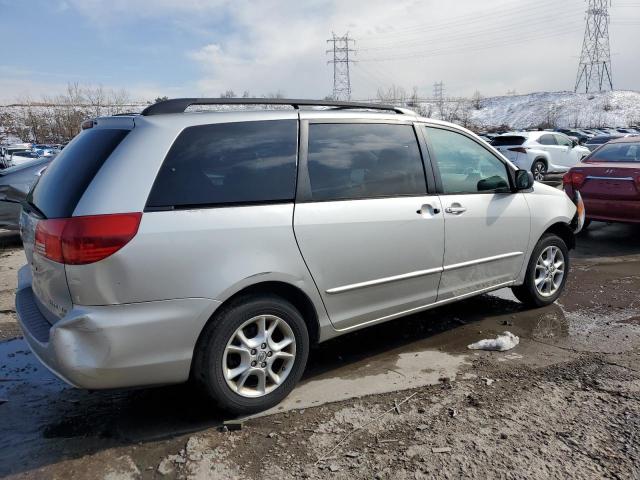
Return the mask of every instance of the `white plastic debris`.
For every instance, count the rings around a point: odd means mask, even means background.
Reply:
[[[510,350],[519,344],[519,337],[508,331],[505,331],[494,339],[484,339],[468,345],[468,349],[475,350],[504,351]]]

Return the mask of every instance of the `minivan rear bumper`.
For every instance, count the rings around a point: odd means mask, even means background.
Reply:
[[[16,296],[16,311],[25,339],[34,353],[43,364],[61,379],[75,387],[90,389],[104,389],[185,382],[188,378],[195,345],[200,332],[219,304],[214,300],[199,298],[169,300],[105,306],[75,306],[61,319],[51,326],[39,311],[31,286],[31,275],[29,266],[23,266],[19,272],[19,284]]]

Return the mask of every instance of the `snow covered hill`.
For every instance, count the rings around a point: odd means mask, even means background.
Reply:
[[[471,121],[481,127],[507,125],[512,128],[525,128],[543,125],[559,127],[595,127],[602,126],[621,127],[640,124],[640,92],[632,91],[615,91],[589,94],[568,92],[543,92],[519,95],[492,97],[481,100],[481,109],[471,111]]]

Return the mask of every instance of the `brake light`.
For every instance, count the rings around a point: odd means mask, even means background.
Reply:
[[[508,148],[509,151],[517,152],[518,153],[527,153],[527,151],[525,147],[517,147],[513,148]]]
[[[585,179],[585,175],[580,172],[576,172],[568,171],[563,177],[563,185],[567,185],[571,186],[576,189],[579,189],[583,184]]]
[[[79,265],[97,262],[115,253],[133,239],[137,232],[142,217],[142,213],[127,213],[123,214],[113,214],[75,217],[64,219],[51,219],[38,221],[35,234],[35,248],[36,252],[55,262],[73,265]]]

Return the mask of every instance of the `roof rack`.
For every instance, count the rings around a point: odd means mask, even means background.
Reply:
[[[299,109],[302,106],[314,106],[333,107],[339,109],[368,109],[390,111],[401,114],[416,114],[410,110],[391,105],[321,100],[295,99],[269,98],[178,98],[158,102],[145,108],[140,114],[145,116],[174,113],[183,113],[189,106],[196,105],[286,105],[291,106],[295,109]]]

